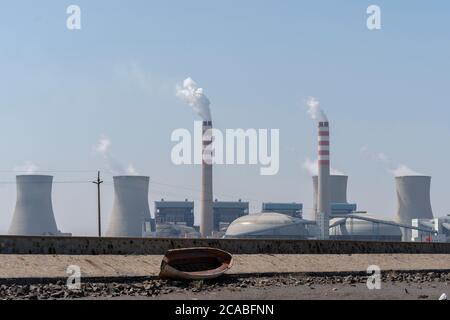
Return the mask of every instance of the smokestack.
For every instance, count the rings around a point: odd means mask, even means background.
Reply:
[[[325,240],[329,239],[329,220],[331,212],[330,197],[330,186],[329,182],[330,178],[330,146],[329,121],[320,121],[318,124],[318,199],[316,220],[320,229],[320,237]]]
[[[344,175],[330,175],[329,180],[329,189],[330,203],[347,203],[347,192],[348,176]],[[318,203],[318,176],[312,176],[313,181],[314,203],[314,213],[317,213]]]
[[[212,155],[212,151],[211,147],[212,143],[212,121],[203,121],[202,160],[202,180],[201,203],[200,228],[200,232],[203,237],[207,237],[212,235],[214,225],[213,210],[213,182]]]
[[[199,88],[196,83],[191,77],[184,80],[184,81],[182,86],[177,86],[177,96],[186,101],[203,120],[202,131],[203,131],[202,148],[202,180],[201,203],[200,232],[203,237],[207,237],[212,235],[214,222],[213,215],[213,195],[212,172],[212,120],[210,106],[210,101],[204,92],[203,88]]]
[[[25,235],[30,236],[53,235],[58,235],[59,233],[55,219],[52,204],[52,197],[51,199],[53,177],[42,175],[19,175],[16,177],[17,187],[17,194],[16,205],[12,221],[9,230],[9,235]]]
[[[430,198],[431,178],[430,176],[399,176],[395,178],[396,180],[396,184],[398,205],[398,209],[396,219],[397,222],[402,224],[411,225],[412,223],[412,219],[433,219],[433,215]],[[404,241],[411,241],[411,230],[402,230]]]
[[[106,233],[106,237],[143,237],[144,227],[145,221],[150,221],[150,210],[148,201],[149,183],[149,177],[143,176],[113,176],[114,184],[114,201],[108,229]]]

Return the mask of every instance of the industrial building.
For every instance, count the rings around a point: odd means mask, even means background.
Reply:
[[[228,228],[224,237],[225,238],[251,238],[255,239],[259,238],[270,239],[308,239],[317,238],[319,231],[315,222],[301,219],[283,214],[272,212],[265,213],[253,214],[244,216],[232,222]]]
[[[154,235],[157,238],[201,238],[201,235],[199,231],[192,227],[189,227],[185,225],[175,224],[156,224],[156,231]]]
[[[429,230],[429,232],[418,230],[412,230],[412,236],[411,241],[418,242],[450,242],[450,215],[445,217],[432,219],[412,219],[412,226],[415,227],[427,229]]]
[[[62,235],[57,226],[53,210],[52,199],[52,189],[53,177],[45,175],[18,175],[16,178],[16,188],[17,192],[16,203],[12,221],[9,228],[9,235],[19,235],[36,236],[47,235],[51,236]]]
[[[194,227],[194,202],[186,200],[184,201],[166,201],[162,198],[161,201],[155,201],[155,219],[157,225],[164,224],[177,224],[184,225],[190,227]]]
[[[224,230],[228,227],[230,223],[241,217],[249,214],[249,202],[243,202],[240,200],[236,202],[219,201],[216,199],[213,204],[214,222],[214,231],[220,231]]]
[[[114,186],[114,201],[106,236],[111,237],[142,237],[151,231],[145,228],[152,225],[148,200],[149,182],[149,177],[143,176],[113,176]]]
[[[367,241],[401,241],[402,237],[402,232],[400,227],[395,222],[386,220],[380,220],[375,217],[364,214],[353,214],[340,218],[335,218],[330,221],[330,240],[344,240]]]
[[[274,203],[268,202],[262,204],[262,211],[263,213],[272,212],[284,214],[288,215],[292,217],[302,218],[303,216],[303,204],[301,203]]]

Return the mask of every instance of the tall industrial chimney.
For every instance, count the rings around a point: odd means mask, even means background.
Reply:
[[[203,121],[202,158],[202,182],[201,201],[200,230],[202,237],[207,237],[212,235],[214,225],[213,210],[213,185],[212,154],[211,146],[212,142],[212,121]]]
[[[347,192],[348,176],[342,175],[330,175],[329,180],[329,195],[331,204],[336,203],[347,203]],[[313,181],[314,203],[313,212],[316,213],[318,206],[318,176],[312,176]]]
[[[329,239],[329,221],[331,213],[330,194],[330,186],[329,182],[330,178],[330,145],[329,122],[325,121],[320,121],[318,124],[318,199],[316,220],[320,230],[320,237],[325,240]]]
[[[55,219],[52,204],[52,197],[51,199],[53,177],[42,175],[20,175],[16,177],[17,187],[17,192],[16,205],[12,221],[9,230],[9,235],[25,235],[29,236],[52,235],[58,235],[59,233]]]
[[[113,176],[114,184],[114,201],[108,229],[106,233],[106,237],[143,237],[144,227],[146,221],[150,221],[150,210],[148,201],[149,183],[149,177],[143,176]]]
[[[430,176],[400,176],[396,178],[396,184],[398,205],[398,209],[396,219],[397,222],[402,224],[411,225],[412,223],[412,219],[433,219],[433,215],[430,198],[431,178]],[[403,230],[403,241],[411,241],[411,230]]]

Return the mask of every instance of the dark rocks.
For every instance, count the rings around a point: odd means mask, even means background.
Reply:
[[[184,281],[149,280],[138,282],[106,283],[82,283],[80,290],[69,290],[63,281],[47,284],[17,285],[0,285],[0,300],[22,299],[33,300],[78,299],[86,297],[101,298],[105,299],[109,298],[129,296],[156,297],[162,295],[179,292],[185,294],[194,293],[199,295],[221,290],[225,288],[231,291],[241,291],[251,287],[261,288],[297,286],[303,286],[312,290],[319,285],[332,285],[337,284],[354,287],[367,281],[368,276],[356,274],[352,275],[293,275],[238,277],[223,277],[216,280],[183,282]],[[405,283],[415,283],[420,285],[424,283],[448,283],[450,279],[450,273],[430,272],[418,272],[414,273],[402,272],[392,272],[382,275],[382,282]],[[419,299],[428,299],[428,296],[422,295]],[[339,291],[336,287],[332,291]]]

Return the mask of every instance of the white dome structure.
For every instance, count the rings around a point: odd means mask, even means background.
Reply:
[[[267,213],[263,213],[247,215],[239,218],[232,222],[228,228],[224,237],[227,238],[272,238],[281,239],[285,238],[292,239],[305,239],[315,237],[319,234],[315,222],[305,220],[278,213],[269,212]]]
[[[149,182],[149,177],[143,176],[113,176],[114,184],[114,202],[108,229],[106,233],[106,237],[143,237],[145,223],[151,219],[148,200]]]
[[[365,215],[352,215],[347,218],[339,218],[333,219],[330,223],[330,238],[334,240],[347,240],[370,241],[401,241],[402,237],[402,232],[400,227],[395,225],[395,222],[391,221],[377,219],[376,217],[364,214]]]
[[[46,235],[58,235],[59,233],[55,219],[52,204],[52,187],[53,177],[44,175],[20,175],[16,177],[17,187],[17,196],[15,210],[8,234],[13,235],[37,236]]]

